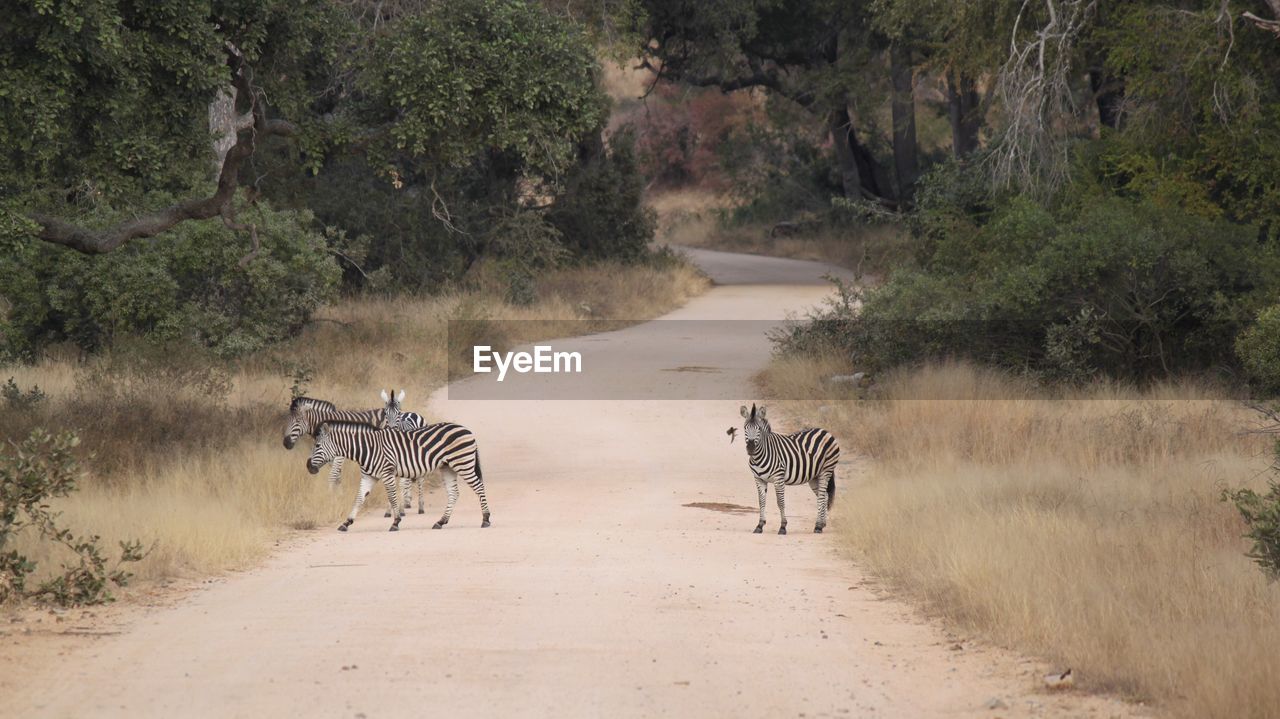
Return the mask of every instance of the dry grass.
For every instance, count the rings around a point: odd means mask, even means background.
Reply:
[[[885,225],[851,225],[837,229],[816,223],[803,226],[793,236],[773,236],[772,226],[762,225],[726,228],[719,220],[719,214],[727,205],[728,200],[709,193],[694,191],[665,192],[650,199],[650,204],[657,209],[661,218],[657,235],[661,242],[700,248],[824,262],[851,269],[860,274],[878,276],[908,254],[908,244],[901,228]]]
[[[1264,441],[1238,431],[1254,423],[1249,411],[1193,383],[1173,384],[1141,391],[1105,386],[1050,400],[1026,383],[962,364],[927,368],[889,378],[876,388],[882,400],[794,402],[788,409],[837,433],[848,451],[872,458],[865,475],[853,480],[835,519],[846,550],[888,583],[959,626],[1073,668],[1088,688],[1112,690],[1158,703],[1176,715],[1192,717],[1272,717],[1280,702],[1280,593],[1244,555],[1243,527],[1234,509],[1218,500],[1221,487],[1262,484],[1270,452]],[[838,363],[794,361],[774,368],[764,379],[795,397],[805,384],[811,391]]]
[[[79,492],[56,505],[74,532],[101,535],[107,548],[122,539],[137,538],[155,547],[141,564],[130,567],[142,580],[212,572],[243,566],[262,556],[271,539],[290,529],[331,528],[341,522],[354,496],[354,468],[347,468],[344,486],[336,493],[305,471],[306,449],[284,450],[281,445],[291,381],[285,371],[295,367],[312,368],[307,393],[356,408],[377,406],[380,387],[408,388],[410,407],[421,408],[431,390],[446,381],[446,324],[452,318],[642,320],[667,312],[704,290],[708,281],[689,265],[671,260],[637,265],[604,264],[551,271],[537,281],[538,302],[521,308],[504,304],[500,287],[488,286],[436,297],[364,298],[344,301],[324,310],[304,334],[287,345],[229,366],[185,349],[132,346],[83,361],[73,356],[0,369],[0,382],[12,375],[23,389],[38,385],[49,398],[29,411],[0,410],[0,440],[20,440],[35,426],[76,430],[94,459],[84,462],[90,471]],[[50,567],[61,557],[31,536],[20,535],[13,547]],[[519,323],[530,336],[511,337],[512,342],[536,339],[539,323]]]

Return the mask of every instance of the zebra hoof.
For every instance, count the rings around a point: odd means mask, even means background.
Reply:
[[[417,513],[420,514],[425,514],[425,509],[421,507],[420,506]]]
[[[757,526],[753,531],[753,533],[757,534],[761,534],[763,531],[763,526],[761,525],[762,526]]]
[[[483,520],[481,526],[482,528],[486,528],[490,527],[490,522],[487,520]]]
[[[815,526],[814,531],[814,533],[823,533],[823,527],[819,526]]]
[[[392,515],[390,510],[386,510],[384,514],[384,518],[390,518]]]
[[[443,528],[443,524],[439,522],[436,522],[433,526],[432,528],[437,530]]]
[[[786,527],[781,527],[778,532],[779,535],[786,535],[787,533]]]
[[[342,524],[337,528],[339,532],[344,532],[348,531],[348,525],[346,524]]]

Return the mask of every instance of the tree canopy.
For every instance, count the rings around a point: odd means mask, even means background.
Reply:
[[[247,182],[259,191],[260,180],[245,164],[271,136],[293,137],[301,164],[316,172],[333,153],[363,152],[391,184],[407,173],[429,174],[500,154],[510,171],[552,178],[568,170],[579,142],[601,128],[607,103],[595,85],[596,60],[583,32],[556,19],[539,5],[515,0],[463,0],[459,2],[347,3],[320,0],[293,2],[218,2],[91,0],[75,3],[22,2],[0,27],[0,139],[10,160],[0,172],[0,231],[9,240],[31,235],[87,253],[109,252],[132,240],[156,235],[183,221],[221,217],[232,228],[244,227],[235,216],[237,189]],[[219,98],[230,109],[221,126],[210,124]],[[210,137],[227,136],[220,158]]]

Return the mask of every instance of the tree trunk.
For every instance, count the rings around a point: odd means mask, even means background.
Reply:
[[[832,110],[829,115],[829,128],[835,152],[845,198],[850,199],[858,199],[862,197],[863,191],[856,161],[847,135],[851,134],[851,129],[846,108],[840,107]]]
[[[919,175],[919,163],[916,136],[913,84],[913,72],[909,48],[896,41],[890,48],[890,70],[893,89],[891,107],[893,128],[892,140],[898,196],[901,202],[910,198]]]
[[[875,162],[869,150],[859,142],[848,108],[842,105],[830,111],[829,120],[829,127],[835,149],[845,197],[849,199],[865,198],[878,200],[883,198],[876,172]]]
[[[978,137],[982,119],[979,106],[980,100],[974,80],[966,75],[961,74],[957,76],[947,75],[947,89],[953,156],[958,159],[966,157],[978,148]]]
[[[1124,88],[1123,81],[1107,74],[1100,68],[1094,67],[1089,70],[1090,85],[1095,97],[1101,125],[1118,130],[1121,119],[1124,96]]]

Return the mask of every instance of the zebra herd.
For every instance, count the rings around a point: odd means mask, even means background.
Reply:
[[[331,485],[338,484],[344,459],[356,462],[361,469],[361,481],[351,512],[338,529],[345,532],[351,525],[376,480],[383,482],[390,504],[385,516],[394,518],[389,531],[397,531],[407,508],[411,507],[409,481],[417,483],[419,515],[425,513],[422,479],[439,468],[444,479],[448,498],[444,514],[432,527],[439,530],[449,523],[459,492],[457,479],[461,477],[479,497],[482,513],[482,527],[490,527],[490,513],[482,475],[476,436],[467,428],[451,422],[428,423],[418,414],[401,410],[405,392],[382,392],[383,407],[360,411],[344,411],[327,401],[299,396],[292,401],[283,446],[290,450],[304,433],[316,440],[306,465],[309,472],[316,475],[325,464],[332,463]],[[827,523],[828,513],[835,500],[835,470],[841,450],[834,436],[824,429],[806,429],[787,435],[772,432],[764,406],[740,407],[749,466],[756,481],[759,504],[759,521],[753,532],[761,534],[766,523],[766,507],[769,484],[774,488],[780,519],[779,535],[786,535],[785,486],[808,483],[817,498],[818,516],[813,532],[822,533]],[[732,427],[729,432],[731,443],[736,433]]]
[[[484,487],[476,438],[470,430],[458,424],[447,422],[428,424],[419,414],[401,411],[404,391],[388,393],[384,390],[381,395],[384,407],[360,411],[344,411],[327,401],[299,396],[292,401],[284,438],[284,447],[290,450],[304,433],[315,438],[314,448],[307,461],[307,470],[314,475],[327,463],[334,463],[329,482],[335,485],[340,478],[343,459],[355,461],[361,469],[361,481],[351,512],[338,530],[347,531],[376,480],[382,481],[390,505],[385,516],[394,518],[389,531],[397,531],[406,509],[411,506],[408,483],[413,480],[418,486],[418,514],[425,513],[422,479],[439,468],[445,481],[448,501],[444,514],[432,527],[438,530],[449,522],[459,494],[457,480],[460,475],[479,497],[482,511],[482,527],[490,527],[490,512]],[[405,502],[397,501],[402,492]]]

